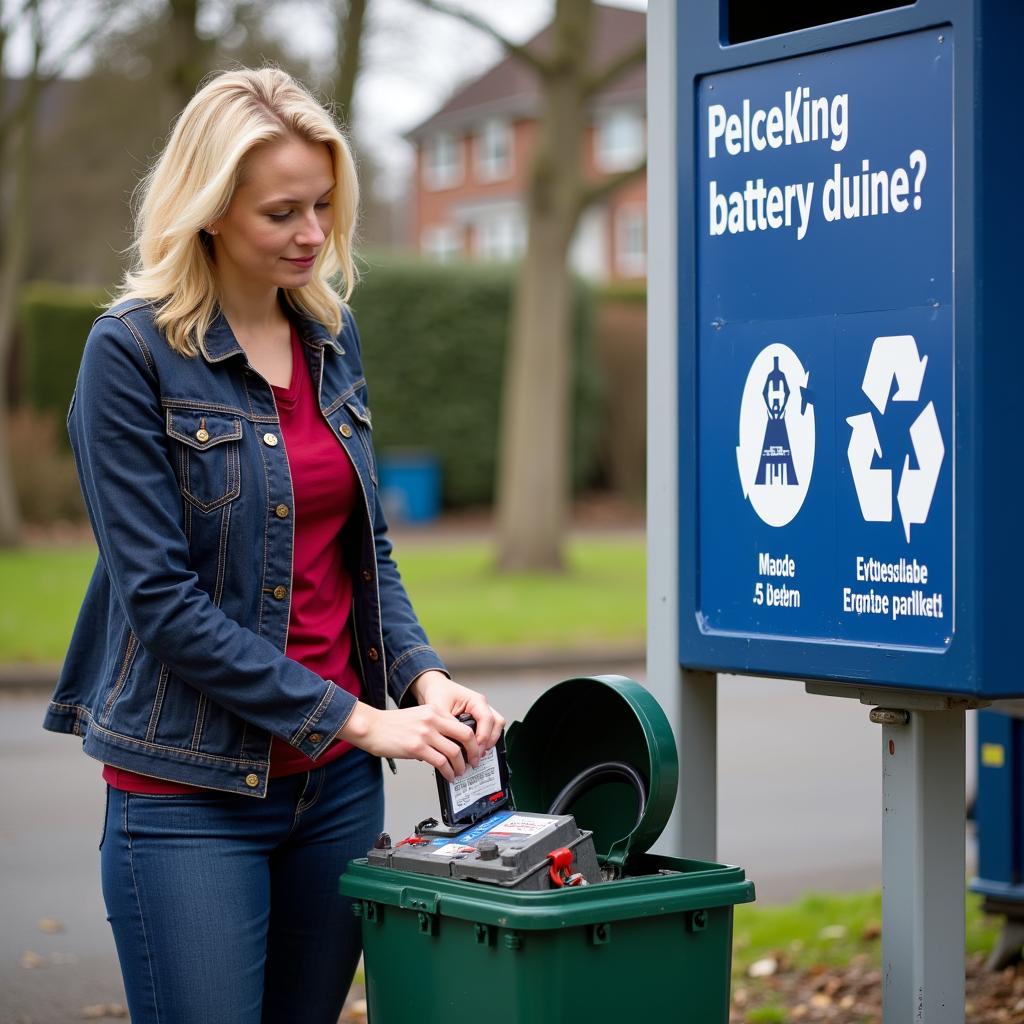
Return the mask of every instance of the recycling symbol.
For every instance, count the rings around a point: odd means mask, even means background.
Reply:
[[[896,496],[904,531],[909,544],[912,526],[926,523],[945,453],[944,443],[933,403],[929,402],[910,426],[910,437],[918,469],[910,468],[910,454],[905,456]],[[878,337],[874,339],[861,389],[882,417],[885,413],[894,378],[898,387],[890,399],[894,402],[918,402],[928,359],[919,355],[915,338],[910,335]],[[852,429],[847,455],[863,518],[869,522],[893,522],[893,471],[886,468],[872,468],[873,457],[883,455],[872,411],[848,417],[847,422]]]

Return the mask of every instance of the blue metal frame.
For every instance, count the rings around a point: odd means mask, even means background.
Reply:
[[[1022,68],[1019,53],[1024,34],[1024,5],[1003,0],[918,0],[912,6],[731,46],[720,37],[727,0],[702,3],[678,0],[678,244],[680,559],[680,663],[687,667],[875,685],[993,698],[1024,696],[1024,675],[1017,670],[1020,602],[1016,586],[1024,579],[1024,563],[1016,539],[1022,522],[1019,441],[1024,432],[1024,345],[1018,342],[1024,214],[1016,193],[1024,168],[1021,139]],[[706,74],[748,67],[943,26],[952,26],[956,44],[953,72],[953,168],[955,448],[954,513],[955,631],[945,651],[861,643],[842,636],[817,641],[703,631],[700,625],[698,452],[699,429],[697,289],[698,83]]]

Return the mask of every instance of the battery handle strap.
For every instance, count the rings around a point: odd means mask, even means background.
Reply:
[[[645,813],[647,798],[647,787],[643,778],[637,770],[627,763],[619,761],[608,761],[587,767],[568,782],[551,803],[548,813],[556,815],[567,814],[568,810],[577,799],[601,782],[612,781],[624,781],[630,784],[636,792],[638,808],[635,826],[641,822]]]

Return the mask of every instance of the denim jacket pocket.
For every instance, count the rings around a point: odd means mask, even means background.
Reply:
[[[356,423],[356,431],[363,448],[371,478],[374,484],[378,482],[376,461],[373,448],[372,429],[372,420],[370,412],[358,399],[353,398],[346,401],[344,405]]]
[[[210,512],[238,498],[240,494],[240,446],[242,435],[241,419],[221,412],[205,412],[200,409],[167,408],[166,433],[176,442],[174,455],[182,496],[201,512]]]

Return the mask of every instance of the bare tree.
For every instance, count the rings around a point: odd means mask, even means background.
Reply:
[[[644,59],[644,44],[622,54],[604,68],[592,69],[589,57],[594,8],[593,0],[556,0],[549,45],[544,51],[512,42],[482,18],[439,0],[418,0],[424,7],[456,16],[491,36],[512,56],[526,64],[537,76],[543,97],[526,199],[528,238],[514,297],[502,402],[497,495],[498,564],[504,570],[561,569],[569,498],[570,397],[571,364],[570,333],[571,281],[568,258],[570,244],[583,211],[644,170],[644,163],[596,184],[587,184],[581,162],[590,101],[616,78]]]
[[[0,20],[0,58],[7,42],[16,29],[27,25],[31,40],[31,62],[17,92],[10,96],[0,95],[0,198],[8,200],[0,212],[3,234],[0,244],[0,546],[12,546],[20,541],[20,520],[10,467],[10,446],[6,409],[10,386],[9,376],[15,324],[17,293],[23,278],[27,250],[35,137],[40,99],[47,86],[55,80],[71,58],[99,32],[107,21],[113,3],[99,5],[81,33],[59,50],[51,42],[61,34],[54,31],[56,20],[63,16],[58,6],[44,8],[43,0],[23,0],[5,22]]]
[[[334,0],[338,60],[334,82],[334,99],[338,115],[351,134],[353,124],[353,100],[356,82],[361,69],[362,57],[362,45],[368,0]]]
[[[200,7],[200,0],[168,0],[169,31],[164,52],[163,86],[164,100],[164,122],[169,121],[188,103],[208,69],[213,44],[203,39],[197,33],[197,18]]]
[[[16,294],[24,265],[28,226],[27,217],[35,116],[40,85],[40,67],[43,45],[43,29],[38,0],[28,0],[20,13],[30,21],[32,34],[32,66],[15,101],[17,109],[5,117],[0,137],[0,152],[4,157],[2,166],[11,170],[13,179],[9,208],[4,211],[0,266],[0,543],[10,547],[20,541],[20,516],[10,470],[10,445],[6,404],[10,388],[9,375],[14,327]],[[13,27],[13,23],[0,28],[0,39],[5,43]]]

